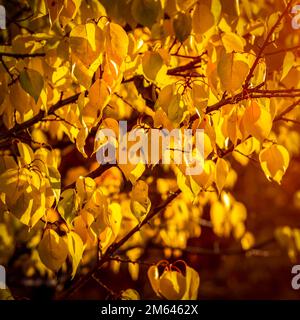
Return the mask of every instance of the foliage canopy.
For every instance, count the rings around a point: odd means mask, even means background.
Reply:
[[[257,175],[261,170],[270,184],[281,184],[290,163],[299,156],[300,144],[300,63],[299,48],[300,32],[292,28],[290,12],[294,1],[148,0],[28,0],[14,1],[5,2],[8,16],[7,29],[0,32],[0,263],[12,267],[25,260],[21,269],[24,277],[56,279],[59,284],[55,293],[58,298],[67,298],[93,277],[97,282],[103,268],[117,272],[125,263],[133,280],[138,279],[141,266],[146,266],[149,283],[158,297],[170,299],[197,299],[200,281],[197,264],[188,265],[180,259],[192,239],[197,239],[210,228],[216,240],[229,239],[238,243],[238,252],[245,253],[260,247],[253,232],[247,229],[247,205],[236,197],[235,186],[247,168],[255,165]],[[117,131],[118,120],[128,120],[128,131],[141,127],[147,135],[148,128],[167,129],[204,129],[204,171],[197,175],[188,177],[181,165],[114,164],[99,165],[94,156],[100,145],[95,138],[97,131],[106,127]],[[287,250],[291,259],[295,260],[300,250],[300,229],[283,226],[275,229],[273,237]],[[151,246],[162,251],[168,261],[140,261]],[[126,299],[135,299],[144,293],[120,287],[117,296]],[[73,284],[67,289],[68,280]]]

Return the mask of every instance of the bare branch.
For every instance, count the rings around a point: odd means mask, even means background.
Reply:
[[[300,125],[300,121],[298,121],[296,120],[283,117],[282,117],[277,120],[279,120],[293,123],[299,125]]]
[[[296,45],[298,46],[294,46],[289,48],[285,48],[281,49],[268,52],[264,53],[265,56],[268,56],[282,53],[290,51],[296,51],[300,50],[300,45]]]
[[[43,53],[14,53],[4,52],[0,52],[0,57],[12,57],[18,59],[30,58],[39,57],[43,57],[47,54]]]
[[[156,262],[149,262],[137,260],[134,260],[134,261],[130,259],[123,259],[119,257],[117,257],[113,256],[115,257],[110,257],[109,261],[116,261],[122,263],[127,263],[136,264],[140,265],[151,266],[156,264]]]
[[[300,99],[298,99],[284,110],[277,116],[275,117],[274,121],[278,121],[279,120],[284,116],[290,112],[296,107],[300,104]]]

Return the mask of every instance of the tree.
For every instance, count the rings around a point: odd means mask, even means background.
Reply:
[[[73,295],[92,279],[116,298],[136,299],[145,293],[121,287],[113,291],[109,285],[116,286],[112,275],[107,284],[100,280],[103,269],[118,271],[123,264],[127,265],[133,279],[137,279],[142,265],[154,292],[162,299],[196,299],[201,288],[198,262],[182,262],[182,254],[205,255],[243,255],[256,252],[275,242],[285,248],[292,261],[296,261],[300,250],[300,229],[283,224],[274,228],[269,238],[257,241],[254,230],[247,229],[247,204],[237,198],[240,193],[234,187],[254,163],[271,185],[281,184],[290,163],[299,157],[300,92],[299,35],[294,1],[275,0],[271,1],[163,0],[98,1],[94,0],[26,0],[3,3],[7,13],[7,29],[1,31],[0,66],[0,148],[1,152],[0,173],[0,260],[13,279],[23,260],[22,278],[56,279],[54,298],[63,299]],[[154,129],[160,133],[176,129],[180,132],[190,129],[193,134],[192,149],[194,153],[197,128],[203,130],[204,153],[196,155],[203,165],[203,170],[194,175],[186,173],[187,163],[161,164],[166,151],[175,160],[178,145],[173,142],[158,155],[158,162],[122,162],[98,163],[96,155],[111,143],[120,152],[122,138],[128,138],[137,128],[148,142]],[[189,244],[207,232],[212,233],[209,249]],[[161,251],[167,260],[144,259],[151,247]],[[103,129],[110,129],[116,136],[110,141],[98,138]],[[120,135],[118,123],[126,120],[127,132]],[[213,243],[230,242],[230,247],[214,248]],[[293,209],[299,208],[299,193],[295,193]],[[249,183],[249,189],[258,187]]]

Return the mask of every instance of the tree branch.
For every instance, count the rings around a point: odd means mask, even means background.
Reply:
[[[191,254],[202,255],[220,255],[224,256],[237,255],[245,255],[250,253],[253,251],[261,249],[271,244],[277,242],[274,236],[255,244],[249,249],[243,249],[242,247],[238,248],[208,248],[196,246],[188,246],[185,248],[177,247],[163,246],[158,244],[152,243],[149,248],[157,249],[162,250],[168,249],[173,250],[179,250],[185,253]],[[140,248],[145,249],[141,246],[134,246],[124,250],[124,252],[136,248]],[[130,263],[130,262],[134,263],[134,261],[120,259],[120,262]],[[113,261],[117,259],[112,258]]]
[[[203,55],[207,54],[207,50],[200,55],[196,57],[189,57],[193,60],[188,63],[184,65],[180,66],[170,69],[167,71],[167,75],[173,75],[175,76],[179,74],[179,75],[188,70],[194,69],[200,67],[198,64],[202,61],[202,59]],[[184,56],[185,58],[188,56]]]
[[[252,77],[256,67],[258,65],[259,61],[260,60],[265,49],[269,44],[269,42],[274,32],[283,18],[290,9],[290,8],[292,4],[293,0],[290,0],[286,6],[285,10],[280,14],[277,20],[270,30],[263,44],[259,50],[259,51],[254,62],[253,63],[252,67],[251,67],[247,77],[246,78],[244,86],[244,88],[249,88],[250,81]]]
[[[12,57],[18,59],[22,59],[32,57],[30,58],[37,57],[43,57],[47,55],[44,53],[14,53],[4,52],[0,52],[0,57]]]
[[[268,56],[282,53],[290,51],[295,51],[300,50],[300,45],[296,45],[298,46],[294,46],[289,48],[285,48],[281,49],[268,52],[264,53],[265,56]]]
[[[279,120],[293,123],[299,125],[300,125],[300,121],[298,121],[296,120],[283,117],[282,117],[277,120]]]
[[[107,170],[117,165],[115,164],[104,164],[102,165],[101,165],[96,169],[92,171],[87,175],[85,176],[86,178],[88,177],[93,179],[98,177],[104,173]],[[64,187],[62,190],[63,191],[67,189],[70,189],[75,188],[76,184],[76,181],[74,181],[74,182]]]
[[[18,133],[22,131],[27,129],[43,119],[43,118],[48,115],[52,115],[56,112],[55,111],[62,107],[72,103],[75,103],[80,95],[80,93],[78,93],[65,99],[61,100],[49,108],[48,112],[45,110],[40,110],[40,112],[32,118],[20,124],[17,124],[12,128],[3,133],[0,134],[0,139],[6,139],[12,136],[14,136]]]
[[[275,117],[274,121],[278,121],[279,120],[284,116],[290,112],[297,106],[300,104],[300,99],[298,99],[284,110],[277,116]]]
[[[130,231],[121,239],[117,242],[113,244],[108,248],[106,252],[98,262],[94,268],[88,272],[85,276],[81,278],[73,284],[70,288],[58,295],[57,299],[65,299],[82,287],[83,285],[87,283],[92,276],[102,267],[104,263],[108,262],[113,254],[133,236],[137,232],[155,216],[158,214],[182,192],[178,189],[176,192],[172,193],[166,201],[161,205],[155,208],[147,215],[143,221],[137,225]]]

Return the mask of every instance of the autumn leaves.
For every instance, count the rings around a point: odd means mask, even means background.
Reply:
[[[200,283],[200,278],[197,272],[192,268],[186,265],[186,263],[182,261],[177,261],[171,265],[166,261],[160,261],[156,266],[151,266],[148,270],[148,277],[150,281],[152,287],[155,292],[159,297],[170,300],[196,300],[198,295],[198,290]]]
[[[55,151],[52,152],[44,148],[37,149],[35,152],[26,144],[17,141],[16,145],[19,155],[16,162],[13,156],[5,155],[1,157],[0,191],[2,195],[1,200],[1,208],[2,212],[9,211],[23,223],[31,228],[35,226],[44,215],[47,208],[51,208],[59,200],[61,187],[60,180],[60,174],[57,168],[59,160],[56,155]]]
[[[279,13],[268,13],[271,8],[263,8],[264,21],[255,18],[260,9],[250,1],[242,9],[236,0],[234,8],[222,7],[222,1],[162,1],[156,0],[108,1],[53,0],[36,2],[34,22],[35,34],[19,33],[1,55],[0,92],[1,137],[0,186],[0,212],[9,212],[23,224],[39,232],[37,250],[44,266],[55,272],[69,264],[73,278],[84,258],[90,261],[97,255],[96,271],[114,256],[116,250],[130,242],[134,248],[127,250],[126,256],[133,260],[140,259],[144,248],[153,238],[167,248],[164,252],[168,257],[185,249],[190,238],[198,238],[202,231],[200,225],[203,209],[207,205],[212,231],[220,238],[233,236],[246,251],[254,245],[254,235],[246,230],[247,207],[235,198],[231,190],[239,177],[233,161],[245,166],[251,162],[258,163],[268,180],[281,183],[290,161],[290,155],[298,149],[288,141],[291,126],[282,123],[288,114],[297,122],[295,108],[299,103],[293,99],[299,96],[299,60],[296,54],[285,51],[275,66],[263,54],[263,46],[268,46],[267,39],[277,41],[284,24],[277,25]],[[204,144],[203,171],[193,175],[187,174],[186,165],[181,163],[161,163],[163,153],[169,151],[173,156],[179,148],[174,144],[159,153],[155,163],[128,163],[117,160],[114,165],[117,173],[105,171],[108,167],[93,170],[97,162],[93,157],[106,141],[95,139],[101,130],[110,129],[119,137],[118,123],[121,119],[131,124],[123,135],[127,137],[136,128],[140,128],[144,137],[152,130],[191,130],[193,135],[191,144],[194,148],[197,129],[203,130]],[[200,278],[195,270],[180,262],[152,265],[147,273],[154,292],[161,298],[180,299],[196,299]],[[58,170],[60,159],[67,152],[61,144],[89,159],[85,177],[74,175],[76,181],[62,190],[60,182],[66,180]],[[130,263],[128,269],[133,279],[138,279],[139,264]],[[111,143],[120,148],[121,141],[116,137]],[[298,130],[293,130],[294,140],[299,141]],[[153,218],[154,227],[145,224]]]

